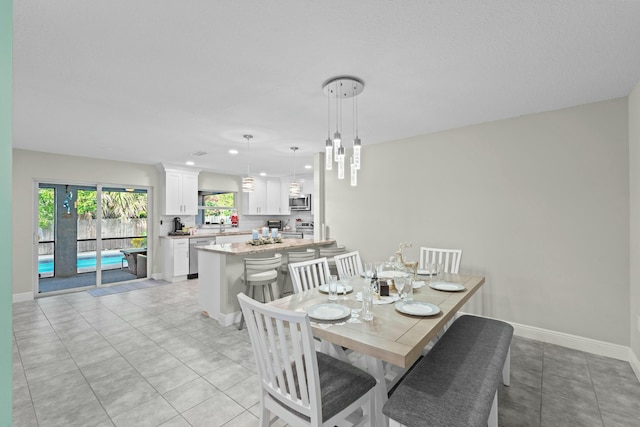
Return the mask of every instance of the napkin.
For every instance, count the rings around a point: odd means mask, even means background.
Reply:
[[[393,293],[388,296],[382,296],[378,298],[376,295],[374,295],[373,302],[374,305],[389,304],[393,303],[399,300],[400,300],[400,298],[398,294],[393,294]],[[362,292],[358,292],[357,294],[356,292],[356,300],[358,301],[362,301]]]

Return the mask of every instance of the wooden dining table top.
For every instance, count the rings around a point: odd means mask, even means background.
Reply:
[[[455,292],[440,291],[430,288],[428,277],[417,277],[425,282],[425,286],[413,290],[413,299],[437,305],[442,312],[434,316],[422,317],[407,315],[396,311],[394,303],[386,304],[375,304],[373,308],[374,318],[370,321],[365,321],[352,315],[351,319],[343,319],[333,322],[327,322],[311,319],[313,333],[316,337],[403,368],[409,368],[420,356],[423,349],[444,327],[486,281],[482,276],[446,274],[445,281],[462,284],[466,290]],[[267,304],[294,311],[303,311],[315,304],[328,303],[328,295],[315,288],[272,301]],[[339,295],[336,303],[349,307],[358,315],[357,310],[361,309],[362,303],[356,300],[356,293],[361,291],[365,279],[357,279],[349,283],[355,288],[345,296]]]

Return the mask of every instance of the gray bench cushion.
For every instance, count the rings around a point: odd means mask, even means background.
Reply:
[[[513,334],[513,327],[501,321],[466,315],[457,319],[426,356],[407,374],[383,408],[383,413],[392,419],[408,426],[482,426],[486,427],[493,400],[500,380],[500,376]]]

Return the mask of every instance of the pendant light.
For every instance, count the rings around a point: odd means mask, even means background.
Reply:
[[[353,154],[349,163],[351,170],[351,186],[357,186],[357,172],[361,167],[361,154],[362,142],[358,135],[358,111],[357,96],[364,90],[364,82],[358,78],[349,76],[339,76],[327,80],[323,85],[323,90],[328,98],[328,108],[327,139],[325,143],[325,169],[328,171],[333,169],[333,162],[338,163],[338,179],[344,179],[345,157],[345,153],[344,138],[341,132],[345,132],[342,123],[342,100],[346,98],[353,98]],[[331,139],[331,101],[335,98],[335,132]]]
[[[250,150],[249,143],[253,136],[251,135],[243,135],[247,142],[247,176],[242,178],[242,192],[253,192],[255,188],[255,182],[254,178],[250,174]]]
[[[300,194],[300,184],[296,180],[295,156],[298,147],[290,147],[293,152],[293,159],[294,163],[293,172],[293,180],[289,185],[289,195],[293,197],[298,197]]]

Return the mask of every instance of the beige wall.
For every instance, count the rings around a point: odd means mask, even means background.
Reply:
[[[32,292],[35,286],[33,272],[33,251],[32,238],[34,230],[34,180],[80,183],[108,184],[142,186],[157,188],[158,171],[155,167],[148,165],[60,155],[14,149],[13,153],[12,198],[13,246],[13,294]],[[155,259],[152,272],[160,272],[159,263],[161,259],[158,252],[160,245],[154,244],[153,254]],[[157,226],[151,235],[157,243]],[[154,195],[154,206],[159,198]]]
[[[358,188],[351,188],[347,180],[338,183],[335,171],[326,173],[326,223],[330,228],[330,235],[349,248],[360,250],[364,260],[382,260],[392,255],[401,241],[412,241],[414,245],[410,258],[416,259],[418,246],[463,248],[461,271],[486,275],[487,281],[481,296],[469,309],[474,312],[522,324],[628,346],[629,342],[629,238],[628,123],[627,102],[626,98],[489,123],[365,147]]]
[[[640,83],[638,83],[628,98],[629,118],[629,136],[630,202],[630,324],[630,346],[636,358],[640,360],[640,265],[638,261],[640,257]]]

